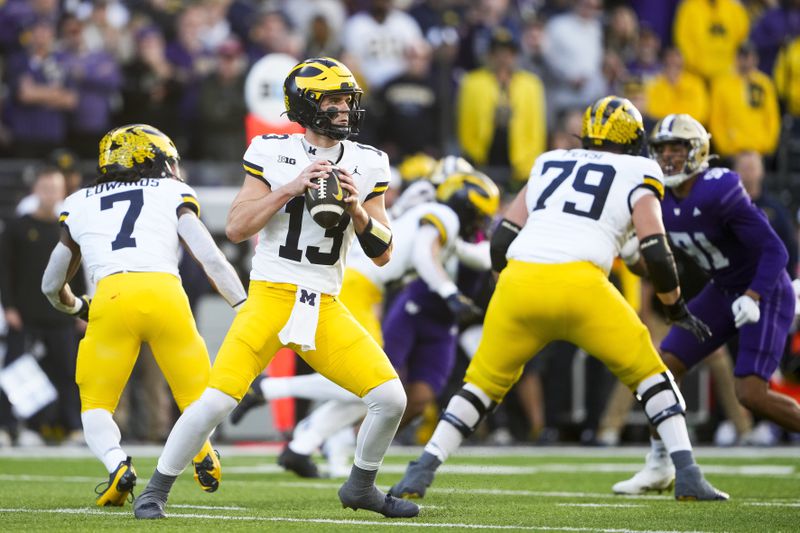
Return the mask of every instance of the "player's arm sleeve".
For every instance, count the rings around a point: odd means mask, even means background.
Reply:
[[[470,268],[481,271],[487,271],[491,269],[492,264],[490,250],[490,242],[485,240],[478,243],[471,243],[458,238],[455,243],[455,253],[461,263]]]
[[[205,226],[197,216],[185,212],[178,220],[178,233],[192,255],[196,259],[219,292],[232,308],[236,308],[246,300],[246,293],[238,275],[219,249]]]
[[[749,287],[753,291],[763,296],[769,293],[776,284],[779,275],[786,267],[788,260],[788,251],[768,222],[766,218],[752,202],[741,184],[737,182],[736,186],[720,197],[719,203],[723,221],[732,231],[740,242],[759,256],[757,268]]]
[[[633,207],[639,199],[648,194],[654,194],[659,201],[663,200],[665,192],[663,173],[655,161],[649,161],[641,168],[641,183],[634,187],[629,194],[628,199],[628,204],[629,212],[633,213]]]
[[[70,248],[62,242],[58,242],[52,252],[42,278],[41,290],[53,307],[62,312],[72,315],[78,314],[86,303],[82,298],[75,298],[73,306],[66,305],[61,299],[61,291],[67,284],[69,279],[76,269],[76,264],[79,259]]]
[[[261,181],[271,188],[273,187],[268,178],[265,174],[264,167],[265,156],[261,143],[270,141],[264,141],[259,137],[254,137],[251,141],[243,157],[242,165],[246,175]]]
[[[366,195],[365,202],[377,197],[385,194],[389,187],[389,183],[391,176],[391,172],[388,155],[383,152],[380,152],[380,162],[378,167],[375,171],[376,175],[374,183],[370,192]]]
[[[415,237],[416,243],[412,252],[412,262],[418,275],[428,286],[432,290],[444,298],[458,292],[456,285],[447,274],[442,265],[440,256],[441,244],[441,228],[436,226],[431,222],[423,222],[420,227]]]

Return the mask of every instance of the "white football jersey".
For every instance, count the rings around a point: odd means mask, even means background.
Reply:
[[[177,228],[179,207],[187,206],[199,215],[199,204],[192,188],[180,181],[168,178],[158,179],[145,178],[134,182],[107,182],[78,190],[66,199],[60,218],[61,224],[68,229],[71,237],[80,247],[83,263],[94,283],[111,274],[123,271],[136,272],[163,272],[178,276],[178,266],[180,255],[180,246]]]
[[[415,271],[412,261],[413,250],[416,244],[415,237],[422,223],[432,224],[439,231],[441,246],[441,261],[446,264],[449,258],[453,256],[460,228],[459,220],[456,214],[449,206],[436,202],[428,202],[411,208],[398,218],[392,221],[393,241],[392,259],[385,265],[379,268],[362,252],[356,249],[356,245],[348,258],[348,266],[362,273],[380,289],[384,289],[387,284],[401,279],[406,275]]]
[[[292,199],[272,217],[261,231],[252,264],[251,279],[294,284],[331,295],[337,295],[341,287],[346,257],[354,239],[355,232],[349,216],[345,215],[338,226],[326,230],[315,222],[306,208],[304,195]],[[243,164],[247,174],[265,182],[274,190],[297,177],[312,161],[312,156],[307,153],[302,134],[271,135],[254,137],[244,156]],[[384,193],[388,187],[390,172],[388,158],[385,153],[370,146],[346,140],[341,142],[338,158],[333,164],[350,171],[355,180],[361,203]]]
[[[535,162],[529,178],[526,199],[529,215],[526,223],[509,248],[507,258],[529,262],[553,264],[588,260],[609,273],[613,262],[632,227],[631,214],[632,210],[631,197],[635,190],[645,191],[663,198],[663,173],[656,162],[644,157],[619,154],[609,152],[577,149],[573,150],[556,150],[544,153]]]

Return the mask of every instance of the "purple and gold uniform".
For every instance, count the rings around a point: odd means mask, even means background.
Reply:
[[[662,207],[664,224],[672,243],[690,255],[712,280],[688,305],[690,312],[707,324],[713,335],[702,343],[686,330],[674,326],[661,344],[661,351],[672,353],[689,369],[726,342],[737,332],[731,308],[732,302],[749,288],[759,294],[761,315],[759,322],[743,325],[739,330],[739,352],[734,373],[738,378],[756,374],[767,381],[779,363],[794,313],[794,297],[789,277],[785,269],[788,256],[786,249],[759,208],[753,204],[743,187],[737,174],[725,168],[712,168],[700,174],[687,197],[679,199],[668,189]]]

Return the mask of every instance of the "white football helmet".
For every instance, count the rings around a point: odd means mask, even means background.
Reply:
[[[649,139],[649,154],[652,159],[656,160],[664,171],[665,185],[669,187],[675,187],[708,168],[708,164],[710,156],[710,140],[711,136],[699,122],[688,114],[670,114],[659,121],[654,127]],[[688,148],[687,158],[682,169],[670,169],[660,157],[658,147],[662,144],[670,142],[684,142]]]

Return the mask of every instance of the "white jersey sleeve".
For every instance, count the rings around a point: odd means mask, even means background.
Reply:
[[[432,226],[437,230],[442,248],[441,259],[443,263],[455,253],[455,244],[459,234],[459,221],[457,215],[446,205],[435,202],[431,202],[414,206],[397,219],[392,222],[393,238],[393,247],[392,258],[386,265],[379,267],[356,256],[349,266],[358,270],[372,281],[376,286],[383,287],[387,284],[401,279],[406,275],[414,273],[413,256],[414,249],[417,244],[416,239],[420,226],[424,224]]]
[[[117,182],[102,183],[79,190],[68,197],[59,220],[80,248],[85,267],[94,283],[111,274],[119,272],[164,272],[178,276],[178,264],[180,256],[180,246],[177,230],[178,212],[181,207],[188,207],[199,215],[200,209],[195,193],[188,185],[173,179],[145,179],[129,183]]]
[[[526,223],[509,248],[507,258],[536,263],[563,263],[575,261],[590,261],[608,273],[631,227],[631,200],[643,191],[663,198],[664,187],[662,171],[655,161],[643,157],[588,150],[555,150],[541,155],[535,162],[529,178],[526,199],[529,214]]]
[[[346,214],[338,226],[326,230],[313,221],[305,205],[304,195],[292,199],[274,215],[260,232],[251,271],[251,279],[293,284],[336,296],[340,292],[346,257],[355,237],[354,226]],[[294,179],[312,162],[301,141],[302,135],[264,135],[253,139],[244,156],[244,165],[247,175],[265,181],[273,190]],[[370,146],[342,140],[339,158],[334,164],[348,170],[354,177],[361,201],[365,202],[383,194],[388,187],[390,172],[388,158],[385,153]]]

